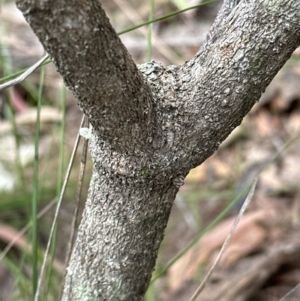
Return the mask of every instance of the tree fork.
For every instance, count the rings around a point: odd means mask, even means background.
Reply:
[[[195,57],[181,66],[164,66],[154,62],[136,66],[114,30],[97,0],[67,0],[62,7],[60,0],[18,0],[18,6],[50,55],[68,87],[73,93],[80,107],[89,118],[93,126],[94,132],[90,141],[90,150],[95,165],[84,212],[69,266],[62,300],[97,300],[101,301],[142,300],[150,280],[158,250],[176,193],[190,169],[200,164],[216,150],[219,145],[242,120],[262,94],[269,83],[300,43],[300,0],[226,0],[204,43]]]

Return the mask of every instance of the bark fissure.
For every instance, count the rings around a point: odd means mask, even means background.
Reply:
[[[192,59],[181,66],[164,66],[155,62],[136,66],[115,32],[97,0],[68,0],[62,7],[59,0],[19,0],[18,5],[50,55],[84,113],[89,117],[94,128],[94,132],[90,141],[90,149],[94,165],[94,171],[84,212],[68,270],[65,288],[62,300],[91,300],[110,301],[127,300],[140,301],[146,291],[174,197],[190,169],[200,164],[216,150],[219,145],[242,120],[264,91],[271,80],[300,43],[300,5],[298,0],[226,0],[202,47]]]

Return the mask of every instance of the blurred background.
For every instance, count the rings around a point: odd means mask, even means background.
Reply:
[[[188,300],[215,259],[222,245],[255,177],[259,175],[258,183],[251,203],[217,269],[201,295],[201,300],[213,301],[254,300],[278,300],[300,282],[300,69],[300,49],[297,49],[244,120],[241,126],[234,130],[216,153],[199,167],[192,170],[177,195],[153,276],[153,280],[146,297],[146,301]],[[0,301],[31,300],[37,279],[34,270],[39,271],[44,255],[57,201],[80,124],[82,115],[71,93],[65,89],[62,81],[53,64],[49,63],[32,74],[23,82],[0,93]],[[135,61],[139,64],[152,59],[166,65],[174,64],[179,65],[192,58],[199,49],[221,5],[221,1],[215,1],[123,34],[127,29],[164,15],[200,4],[200,0],[166,0],[146,1],[103,0],[102,3],[113,25]],[[17,72],[29,67],[40,59],[45,52],[13,1],[0,1],[0,73],[1,83]],[[58,300],[64,271],[64,266],[75,203],[82,148],[82,141],[77,153],[61,208],[44,279],[41,300]],[[88,156],[79,215],[82,211],[92,169],[92,163]],[[40,126],[37,122],[38,103],[41,103]],[[28,224],[27,230],[16,236]],[[35,134],[38,125],[40,135]]]

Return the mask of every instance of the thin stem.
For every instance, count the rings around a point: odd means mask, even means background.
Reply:
[[[81,201],[82,188],[83,188],[86,164],[88,145],[88,141],[89,140],[85,139],[83,144],[79,175],[78,179],[78,183],[76,197],[76,202],[75,204],[73,216],[71,228],[71,232],[68,245],[66,257],[65,262],[65,275],[66,273],[66,268],[70,260],[73,245],[74,245],[75,232],[77,219],[78,219],[79,206]],[[63,277],[63,283],[61,287],[61,291],[59,300],[60,300],[63,292],[64,286],[64,281],[65,277]],[[84,127],[88,127],[89,125],[88,119],[86,116],[84,122]]]
[[[151,22],[148,26],[147,44],[147,61],[151,61],[152,57],[152,38],[153,20],[154,12],[155,2],[154,0],[150,0],[150,7],[149,18],[149,22]]]
[[[37,289],[35,294],[34,301],[38,301],[40,293],[41,288],[42,280],[44,273],[48,255],[50,247],[51,241],[54,231],[62,201],[67,185],[74,160],[77,150],[80,139],[79,130],[78,133],[72,153],[68,167],[62,189],[56,208],[53,222],[51,228],[49,237],[47,245],[41,270],[38,283]],[[82,119],[80,128],[82,126],[84,119],[83,117]]]
[[[32,274],[33,296],[35,293],[37,288],[38,276],[38,242],[37,237],[38,233],[37,216],[37,209],[39,194],[39,178],[38,174],[39,170],[39,151],[40,129],[40,114],[41,110],[43,89],[44,75],[44,67],[41,68],[38,96],[37,111],[35,132],[34,145],[33,178],[32,208],[31,218],[32,220]]]
[[[210,278],[213,272],[220,261],[234,233],[241,218],[248,206],[253,196],[258,179],[258,177],[256,177],[253,182],[251,188],[245,201],[238,215],[235,220],[227,237],[213,265],[193,295],[190,299],[189,301],[195,301],[198,296],[199,296],[200,292],[204,289],[205,285]]]
[[[64,153],[65,131],[66,109],[66,88],[63,83],[61,89],[61,103],[62,119],[60,129],[59,153],[58,169],[57,182],[57,190],[56,194],[57,194],[56,200],[58,200],[63,182],[64,159]],[[51,280],[53,268],[53,263],[55,258],[55,254],[57,237],[57,223],[54,230],[54,233],[52,238],[50,254],[50,259],[51,259],[48,266],[49,266],[46,278],[47,280],[46,291],[45,296],[47,296],[51,285]]]
[[[198,8],[207,4],[220,1],[221,0],[210,0],[206,1],[194,6],[188,7],[184,9],[173,12],[162,16],[154,19],[151,21],[147,21],[138,25],[134,26],[122,31],[118,32],[118,35],[121,35],[129,32],[144,26],[166,19],[191,10]]]

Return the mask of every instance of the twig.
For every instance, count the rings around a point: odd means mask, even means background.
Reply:
[[[23,73],[19,76],[13,79],[2,84],[0,84],[0,91],[17,84],[23,81],[24,80],[36,69],[47,59],[49,58],[49,55],[47,54],[41,59],[29,68]]]

